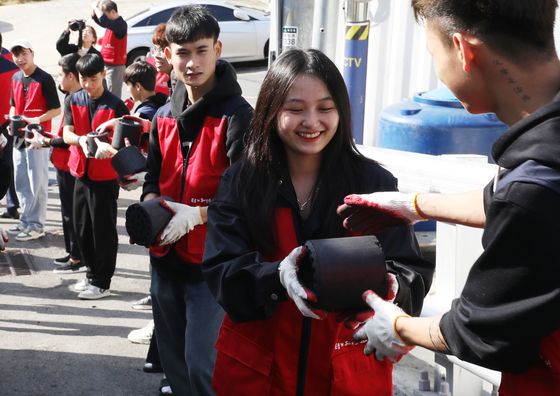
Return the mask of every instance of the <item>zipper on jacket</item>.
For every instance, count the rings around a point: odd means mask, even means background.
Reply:
[[[183,158],[181,183],[181,187],[179,199],[179,203],[183,203],[183,198],[186,181],[186,173],[188,164],[188,160],[190,152],[192,146],[192,142],[183,142],[182,145]]]
[[[301,333],[301,337],[298,361],[298,369],[296,389],[296,396],[303,396],[305,391],[306,374],[307,364],[309,349],[309,345],[311,333],[311,318],[304,317],[302,323]]]

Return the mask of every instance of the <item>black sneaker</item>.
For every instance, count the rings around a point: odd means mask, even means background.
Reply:
[[[64,265],[57,268],[53,269],[53,273],[76,273],[85,272],[87,267],[79,262],[74,264],[70,262],[66,265]]]
[[[54,260],[54,264],[58,266],[61,266],[69,264],[71,256],[69,254],[63,257],[57,258]]]
[[[10,219],[19,219],[20,217],[20,215],[17,209],[7,209],[6,211],[1,214],[0,215],[1,218]]]

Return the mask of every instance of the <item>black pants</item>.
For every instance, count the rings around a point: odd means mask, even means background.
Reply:
[[[80,257],[82,261],[88,268],[87,276],[91,284],[102,289],[109,289],[112,277],[115,270],[118,245],[118,236],[116,227],[117,209],[117,202],[119,191],[119,187],[116,181],[95,182],[84,178],[75,180],[74,195],[74,205],[73,209],[74,225],[80,252]]]
[[[10,178],[9,187],[7,193],[9,200],[8,204],[7,209],[11,210],[15,210],[20,207],[18,198],[16,193],[15,186],[14,172],[13,161],[13,145],[14,137],[7,134],[5,134],[8,141],[4,149],[0,155],[4,158],[10,169]]]
[[[75,178],[68,172],[57,169],[57,178],[59,190],[59,194],[61,205],[61,210],[65,249],[73,259],[79,259],[80,257],[79,249],[76,240],[73,221],[73,202]]]

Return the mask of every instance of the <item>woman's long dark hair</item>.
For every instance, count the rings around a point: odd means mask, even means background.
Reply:
[[[283,53],[271,66],[262,83],[250,129],[246,139],[246,145],[240,171],[234,183],[235,193],[241,202],[243,211],[249,220],[251,238],[255,243],[258,250],[264,253],[273,253],[275,244],[273,229],[274,212],[281,175],[288,173],[284,146],[276,131],[277,117],[295,80],[302,75],[310,75],[322,80],[332,97],[339,114],[339,123],[336,133],[323,152],[319,178],[320,188],[315,202],[327,200],[328,204],[318,206],[326,209],[323,227],[325,235],[342,235],[344,231],[335,211],[345,195],[353,191],[356,177],[348,177],[356,167],[356,159],[361,157],[353,141],[351,130],[351,114],[348,93],[343,79],[335,64],[321,51],[310,49],[306,50],[294,49]]]

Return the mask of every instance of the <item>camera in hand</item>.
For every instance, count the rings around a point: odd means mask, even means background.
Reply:
[[[86,25],[86,24],[85,20],[81,20],[75,19],[68,22],[68,28],[73,31],[80,31],[84,29]]]

